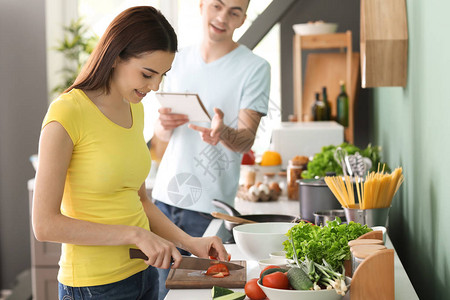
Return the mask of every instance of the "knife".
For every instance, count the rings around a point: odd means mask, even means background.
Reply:
[[[192,256],[186,256],[182,255],[182,260],[178,269],[204,270],[206,270],[212,265],[220,263],[225,265],[229,270],[238,270],[244,268],[244,267],[238,264],[233,263],[229,262],[196,257]],[[131,259],[142,259],[146,260],[149,258],[139,249],[129,248],[129,255]]]

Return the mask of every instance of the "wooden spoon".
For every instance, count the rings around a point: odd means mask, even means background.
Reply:
[[[257,223],[257,222],[238,217],[225,214],[218,212],[213,212],[210,214],[216,218],[225,220],[236,223],[240,224],[249,223]]]

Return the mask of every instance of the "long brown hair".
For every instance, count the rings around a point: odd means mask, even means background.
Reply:
[[[113,66],[115,61],[119,57],[124,60],[137,57],[142,54],[160,50],[175,53],[177,50],[177,38],[173,28],[159,10],[149,6],[136,6],[128,9],[119,14],[110,24],[103,35],[83,68],[72,85],[63,92],[67,92],[74,88],[86,90],[94,90],[101,89],[108,95],[110,91],[110,83],[113,71]]]

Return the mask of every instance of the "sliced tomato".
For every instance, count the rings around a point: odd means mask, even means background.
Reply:
[[[282,272],[275,272],[264,276],[263,281],[264,282],[262,282],[264,286],[272,288],[283,289],[288,289],[289,287],[289,281],[286,274]]]
[[[221,263],[217,263],[219,264],[215,264],[211,266],[210,266],[206,272],[206,275],[214,275],[220,273],[228,273],[229,275],[229,271],[227,267],[227,266]]]

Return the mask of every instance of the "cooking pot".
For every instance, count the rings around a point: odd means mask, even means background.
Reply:
[[[222,209],[230,215],[233,216],[237,216],[244,219],[253,221],[258,222],[298,222],[301,220],[297,216],[276,214],[262,214],[242,215],[234,208],[228,204],[222,201],[213,198],[213,204],[217,207]],[[226,229],[232,233],[235,226],[240,225],[239,223],[233,222],[224,219],[224,225]]]
[[[296,181],[299,185],[299,193],[300,217],[311,222],[315,222],[315,218],[314,213],[320,211],[337,209],[341,209],[341,205],[329,188],[325,182],[323,178],[319,179],[301,179]]]

